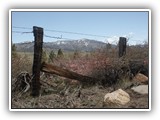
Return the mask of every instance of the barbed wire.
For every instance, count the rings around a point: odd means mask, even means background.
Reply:
[[[74,38],[66,38],[62,37],[62,34],[60,37],[54,36],[52,36],[44,34],[44,37],[57,39],[66,40],[72,40]]]
[[[62,34],[60,37],[48,35],[46,34],[44,34],[44,37],[51,38],[51,39],[55,39],[68,40],[73,40],[73,38],[66,38],[62,37]],[[29,32],[28,31],[26,32],[22,31],[24,32],[20,31],[11,31],[14,33],[25,34],[29,33],[33,33],[33,31]],[[119,39],[117,39],[115,40],[111,42],[110,42],[106,40],[106,43],[113,44],[118,44]],[[128,40],[130,41],[134,42],[132,41],[139,42],[143,43],[145,41],[137,40]],[[111,37],[110,36],[110,38],[111,38]],[[75,39],[74,38],[74,40],[75,40]]]
[[[34,29],[32,28],[24,27],[12,26],[12,28],[25,29]]]
[[[33,33],[33,30],[32,32],[28,32],[16,31],[12,31],[12,33],[19,33],[24,34],[29,33]]]
[[[51,36],[44,34],[45,37],[58,39],[62,39],[62,35],[61,37]]]
[[[110,36],[97,35],[93,34],[82,33],[76,32],[63,31],[53,30],[52,30],[45,29],[45,31],[56,32],[61,33],[74,34],[87,36],[98,37],[102,37],[105,38]]]
[[[70,34],[74,34],[87,36],[98,37],[102,37],[105,38],[110,36],[98,35],[94,34],[82,33],[76,32],[64,31],[54,30],[48,29],[44,29],[44,31],[53,32],[63,33]],[[22,29],[34,29],[32,28],[24,27],[12,26],[13,28]]]
[[[61,34],[61,37],[53,36],[48,35],[44,34],[44,37],[57,39],[68,40],[72,40],[74,38],[70,39],[72,38],[63,38]],[[12,33],[25,34],[29,33],[33,33],[33,30],[32,32],[28,32],[16,31],[12,31]]]
[[[56,30],[44,29],[44,31],[55,32],[62,33],[73,34],[82,35],[95,37],[108,38],[112,38],[112,36],[108,36],[98,35],[92,34],[82,33],[76,32],[62,31]],[[62,35],[59,37],[51,35],[44,34],[44,37],[50,38],[67,40],[71,40],[74,38],[63,38]],[[33,29],[33,28],[18,26],[12,26],[12,28],[19,29],[29,29],[29,30]],[[11,31],[14,33],[21,33],[22,34],[33,33],[33,31],[24,31],[26,32],[22,31]],[[106,43],[110,43],[111,44],[116,43],[116,45],[119,39],[115,40],[111,42],[109,42],[106,38]],[[141,43],[145,41],[138,40],[130,39],[127,41],[130,41],[135,42],[133,41],[137,42],[141,42]]]
[[[44,29],[44,31],[57,32],[61,33],[74,34],[81,35],[90,36],[94,37],[92,36],[97,37],[105,37],[106,39],[107,36],[98,35],[92,34],[81,33],[75,32],[62,31],[54,30]],[[74,38],[66,38],[62,37],[62,34],[61,37],[53,36],[44,34],[44,37],[58,39],[68,40],[72,40]],[[34,28],[22,27],[16,26],[12,26],[13,28],[18,29],[32,29]],[[29,32],[15,31],[11,31],[14,33],[22,33],[20,34],[28,33],[32,33],[34,32]]]

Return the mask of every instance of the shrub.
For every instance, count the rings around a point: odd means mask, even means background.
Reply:
[[[41,62],[46,62],[48,59],[47,54],[45,50],[43,50],[42,53],[42,57]]]
[[[57,56],[58,58],[62,58],[64,56],[62,50],[60,49],[59,48]]]
[[[77,50],[76,50],[73,55],[73,58],[76,59],[80,57],[80,52]]]
[[[56,55],[53,50],[52,50],[49,55],[49,62],[53,62],[53,59],[56,58]]]
[[[17,76],[17,75],[24,71],[26,71],[30,73],[32,72],[32,62],[30,58],[26,55],[21,55],[17,53],[17,55],[16,56],[12,56],[11,63],[11,74],[12,78],[18,77]]]

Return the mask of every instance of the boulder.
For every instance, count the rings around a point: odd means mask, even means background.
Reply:
[[[139,73],[132,79],[139,82],[140,82],[144,84],[148,84],[148,77],[140,73]]]
[[[130,97],[128,93],[127,93],[121,89],[119,89],[111,93],[107,93],[104,98],[104,105],[107,106],[111,106],[109,107],[114,106],[116,106],[114,107],[124,105],[128,103],[130,101]]]
[[[130,88],[135,92],[139,93],[140,94],[148,94],[148,85],[140,85],[138,86]]]

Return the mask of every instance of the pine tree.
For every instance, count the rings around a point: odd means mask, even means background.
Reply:
[[[59,49],[58,52],[57,56],[58,58],[62,58],[63,57],[63,53],[61,49]]]
[[[76,59],[80,57],[80,54],[78,50],[77,49],[74,53],[73,58]]]
[[[50,61],[53,62],[53,59],[56,58],[56,55],[53,50],[52,50],[49,55],[49,63]]]
[[[17,49],[16,51],[16,46],[17,45],[13,44],[11,49],[12,49],[11,53],[12,51],[12,57],[16,57],[17,55],[17,51],[16,53]]]
[[[109,43],[106,44],[107,52],[110,48],[111,50],[111,44]]]
[[[47,54],[45,50],[42,50],[42,58],[41,62],[46,62],[48,59]]]

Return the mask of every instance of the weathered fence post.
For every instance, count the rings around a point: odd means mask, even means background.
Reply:
[[[120,37],[119,40],[119,57],[121,57],[125,55],[126,53],[126,45],[127,41],[125,37]]]
[[[33,64],[32,73],[33,77],[32,82],[32,96],[39,96],[40,86],[40,73],[41,63],[42,53],[43,37],[43,28],[38,27],[34,26],[33,26],[34,42],[34,57]]]

